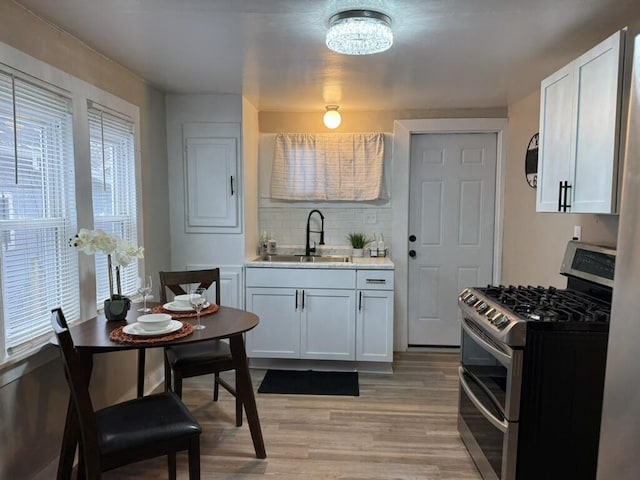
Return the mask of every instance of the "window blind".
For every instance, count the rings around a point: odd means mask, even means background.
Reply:
[[[0,71],[0,252],[2,311],[6,351],[10,353],[30,346],[30,342],[50,332],[50,310],[61,306],[70,322],[80,317],[77,252],[67,244],[76,231],[75,184],[72,130],[71,100],[58,93],[6,72]]]
[[[91,104],[88,113],[89,120],[94,224],[94,228],[103,230],[108,233],[137,245],[137,219],[134,132],[135,124],[124,116],[119,116]],[[103,301],[109,297],[109,287],[106,255],[97,252],[95,256],[96,268],[96,299],[100,309]],[[131,294],[136,292],[138,271],[137,263],[133,263],[121,270],[122,294]]]
[[[273,167],[271,177],[271,198],[284,200],[369,201],[386,197],[383,174],[384,148],[384,135],[380,133],[354,134],[300,134],[280,133],[276,135]]]

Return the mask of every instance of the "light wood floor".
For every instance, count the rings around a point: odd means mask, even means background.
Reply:
[[[360,374],[360,397],[255,394],[268,458],[256,460],[247,424],[237,429],[234,423],[234,402],[229,394],[221,389],[220,400],[214,404],[211,397],[212,376],[185,380],[183,399],[202,425],[201,448],[202,479],[239,479],[272,478],[280,480],[317,479],[416,479],[460,480],[480,478],[456,430],[458,354],[449,353],[412,352],[396,354],[393,375]],[[166,461],[163,457],[108,472],[103,479],[151,479],[166,478]],[[178,460],[178,479],[186,479],[186,454],[180,454]],[[265,371],[252,370],[252,378],[256,391]]]

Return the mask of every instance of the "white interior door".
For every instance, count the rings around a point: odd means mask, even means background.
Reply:
[[[457,296],[464,287],[489,284],[492,278],[494,235],[497,135],[492,133],[450,134],[412,134],[410,167],[409,258],[408,345],[460,346],[460,313],[457,303]]]

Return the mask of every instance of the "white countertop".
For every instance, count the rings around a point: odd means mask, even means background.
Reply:
[[[294,261],[290,262],[278,261],[263,261],[260,256],[255,258],[246,260],[245,267],[270,268],[288,268],[311,269],[379,269],[393,270],[395,267],[390,258],[386,257],[381,258],[371,257],[352,257],[351,262],[323,262],[319,263]]]

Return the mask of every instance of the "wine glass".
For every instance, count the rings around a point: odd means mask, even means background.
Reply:
[[[197,323],[194,327],[195,330],[200,330],[205,328],[205,326],[200,324],[200,313],[204,307],[206,303],[206,289],[202,287],[197,287],[199,288],[190,289],[189,297],[190,303],[197,314]]]
[[[143,307],[136,311],[146,313],[153,311],[149,308],[147,308],[147,297],[152,291],[152,277],[149,275],[139,277],[138,282],[138,287],[137,292],[143,296]]]

